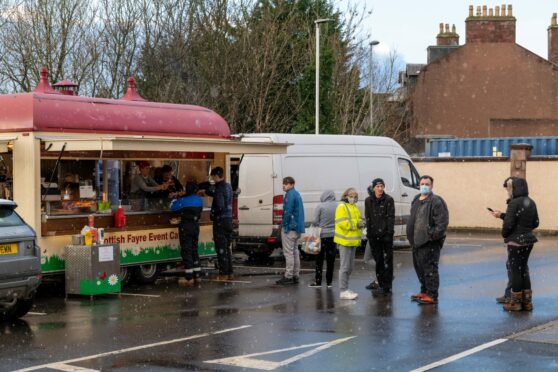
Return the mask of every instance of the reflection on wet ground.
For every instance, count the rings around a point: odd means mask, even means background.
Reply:
[[[374,296],[364,288],[372,278],[371,269],[358,260],[349,286],[360,295],[357,301],[340,300],[335,276],[333,288],[308,288],[313,279],[312,262],[304,262],[299,286],[280,287],[273,283],[281,275],[283,263],[277,261],[273,267],[250,267],[240,265],[235,269],[241,280],[231,283],[207,280],[192,287],[179,286],[175,277],[169,276],[150,286],[128,286],[124,292],[151,297],[131,296],[99,296],[95,300],[74,296],[65,301],[62,286],[53,281],[44,287],[31,314],[18,322],[0,325],[0,371],[67,361],[68,365],[97,370],[225,370],[241,370],[230,363],[256,370],[266,365],[271,368],[315,371],[332,370],[411,370],[503,337],[508,341],[445,365],[441,370],[499,368],[506,361],[521,360],[522,368],[547,369],[556,358],[558,345],[534,339],[555,337],[552,329],[518,339],[509,339],[510,335],[558,319],[558,271],[553,239],[541,239],[530,260],[533,285],[535,310],[531,313],[505,313],[493,299],[502,293],[506,281],[504,248],[497,237],[452,235],[442,253],[440,303],[436,306],[421,306],[408,300],[418,289],[410,252],[403,250],[395,252],[395,278],[393,294],[389,296]],[[513,343],[522,343],[521,349],[530,357],[528,361],[509,346]],[[213,363],[205,363],[252,353],[257,354],[252,358],[243,358]]]

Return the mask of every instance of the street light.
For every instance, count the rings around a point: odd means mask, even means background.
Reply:
[[[320,54],[319,50],[320,42],[320,31],[319,24],[329,22],[335,21],[332,19],[319,19],[315,20],[316,36],[316,66],[315,89],[315,96],[316,94],[315,103],[315,134],[318,135],[319,133],[319,60]]]
[[[373,48],[374,46],[379,44],[380,42],[376,40],[374,40],[370,42],[369,71],[369,80],[370,88],[369,86],[370,94],[369,110],[370,112],[370,126],[371,134],[375,134],[374,131],[374,125],[373,102]]]

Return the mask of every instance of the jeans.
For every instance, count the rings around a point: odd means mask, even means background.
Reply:
[[[321,249],[316,257],[315,266],[315,280],[316,284],[321,284],[322,280],[323,264],[325,258],[327,266],[326,273],[326,282],[328,285],[332,283],[333,278],[334,266],[336,255],[336,247],[332,237],[328,237],[326,238],[321,238]]]
[[[298,246],[298,241],[300,237],[300,233],[293,231],[286,232],[282,231],[281,235],[282,243],[283,254],[285,258],[286,262],[286,268],[284,276],[290,279],[294,277],[298,277],[300,270],[300,258]]]
[[[231,243],[233,230],[231,218],[224,218],[213,221],[213,237],[218,260],[219,272],[220,275],[230,275],[233,273],[232,260]]]
[[[529,256],[533,248],[533,244],[526,246],[510,246],[509,244],[507,248],[508,252],[508,258],[511,274],[512,288],[513,292],[521,292],[522,290],[531,289],[531,283],[528,268],[528,262]]]
[[[439,279],[438,265],[442,246],[442,242],[438,241],[431,241],[417,248],[413,247],[413,262],[415,270],[421,286],[421,292],[426,294],[435,299],[438,297]]]

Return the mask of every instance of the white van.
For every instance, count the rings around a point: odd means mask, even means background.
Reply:
[[[248,142],[259,142],[290,143],[286,154],[248,155],[242,157],[238,172],[238,233],[237,248],[254,257],[269,256],[275,248],[280,247],[280,231],[283,198],[282,179],[287,176],[295,178],[295,187],[300,193],[303,199],[306,225],[311,224],[314,208],[319,204],[321,195],[324,190],[333,190],[338,201],[344,190],[350,187],[356,187],[359,193],[359,209],[364,213],[364,199],[368,196],[367,189],[374,178],[382,178],[386,184],[385,192],[394,197],[396,212],[395,240],[405,240],[406,228],[405,224],[410,214],[410,205],[414,197],[418,193],[419,175],[409,156],[399,144],[390,138],[380,137],[340,135],[266,134],[248,134],[241,137]]]

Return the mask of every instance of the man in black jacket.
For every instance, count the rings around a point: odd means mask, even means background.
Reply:
[[[215,183],[214,190],[211,187],[205,190],[206,195],[213,197],[210,215],[213,225],[213,237],[218,260],[219,272],[219,280],[233,280],[232,254],[230,244],[231,244],[233,231],[232,220],[232,200],[233,194],[231,185],[224,180],[224,171],[222,167],[217,167],[211,170],[210,175]]]
[[[407,236],[413,251],[413,262],[421,287],[421,292],[411,296],[411,300],[416,301],[421,304],[436,304],[438,297],[439,279],[438,266],[441,250],[445,240],[449,217],[448,209],[444,200],[432,192],[434,181],[432,177],[425,175],[420,178],[420,194],[416,196],[412,203],[410,217],[406,227]]]
[[[374,290],[385,295],[391,294],[393,278],[393,242],[395,219],[395,212],[394,199],[384,192],[385,184],[381,178],[377,178],[372,181],[372,185],[368,189],[369,196],[365,199],[365,213],[368,243],[372,252],[372,255],[376,263],[376,274],[377,280],[369,284],[366,288]]]

